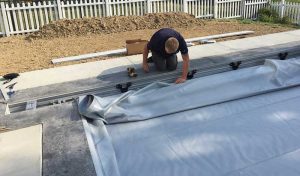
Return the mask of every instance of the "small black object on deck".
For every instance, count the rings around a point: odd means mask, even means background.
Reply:
[[[288,56],[288,52],[284,52],[286,53],[279,53],[278,56],[280,59],[281,60],[286,60],[287,56]]]
[[[228,65],[231,66],[232,70],[237,70],[241,64],[242,62],[243,61],[239,61],[235,62],[232,62]]]
[[[129,87],[133,84],[130,82],[128,82],[124,84],[117,84],[116,87],[118,89],[122,92],[121,93],[127,92]]]
[[[3,76],[3,77],[6,81],[3,83],[5,84],[18,77],[20,75],[17,73],[10,73]]]
[[[195,73],[197,73],[197,71],[198,70],[194,69],[193,70],[188,72],[187,77],[188,81],[189,80],[193,78]]]

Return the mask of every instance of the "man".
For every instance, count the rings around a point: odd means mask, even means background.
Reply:
[[[185,41],[181,34],[174,30],[169,28],[163,28],[156,32],[151,38],[147,45],[145,46],[143,54],[143,68],[145,72],[149,72],[149,66],[147,60],[150,49],[152,53],[152,59],[158,71],[162,71],[167,70],[171,71],[176,70],[178,61],[176,55],[180,50],[183,60],[183,68],[182,76],[176,80],[176,84],[185,82],[186,80],[189,67],[189,58],[188,49]]]

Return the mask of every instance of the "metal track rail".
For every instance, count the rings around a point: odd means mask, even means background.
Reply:
[[[103,86],[95,87],[90,88],[66,93],[42,97],[36,99],[20,102],[16,102],[8,104],[9,112],[12,113],[28,110],[28,102],[35,103],[34,109],[52,105],[64,103],[71,102],[78,98],[80,96],[91,94],[100,96],[104,97],[119,94],[120,92],[115,86],[116,83],[111,83]],[[173,82],[178,76],[181,72],[180,71],[176,72],[170,72],[154,75],[144,77],[132,80],[132,85],[128,90],[136,90],[142,88],[151,83],[156,81],[160,81],[169,83]],[[196,78],[210,75],[224,72],[233,70],[228,63],[223,63],[221,64],[216,64],[209,66],[203,67],[196,67],[191,66],[191,69],[196,69],[199,71],[193,76]],[[242,61],[242,63],[239,68],[244,68],[256,66],[264,64],[265,59],[274,59],[278,55],[278,51],[276,54],[272,53],[262,54],[258,54],[247,59]],[[300,55],[300,49],[292,50],[286,50],[286,52],[289,52],[289,57],[294,56]],[[285,50],[281,51],[279,52],[285,52]]]

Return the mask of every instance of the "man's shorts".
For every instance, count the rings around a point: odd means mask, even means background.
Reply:
[[[177,57],[177,56],[178,55],[174,54],[168,57],[164,57],[155,52],[152,52],[152,59],[158,71],[164,71],[166,70],[171,71],[176,70],[178,62]]]

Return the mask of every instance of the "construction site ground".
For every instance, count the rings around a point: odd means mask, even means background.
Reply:
[[[5,115],[6,107],[6,103],[0,103],[0,126],[12,130],[33,126],[39,124],[43,124],[42,135],[42,175],[62,175],[71,176],[76,175],[89,176],[96,175],[94,165],[82,122],[77,108],[76,101],[67,103],[57,104],[42,107],[32,110],[17,112]],[[16,79],[18,83],[15,86],[15,92],[8,102],[10,103],[21,102],[55,95],[95,87],[100,87],[108,84],[119,83],[121,78],[125,82],[124,77],[128,79],[125,69],[128,65],[140,65],[140,56],[125,57],[91,63],[80,64],[69,66],[25,73]],[[248,59],[246,56],[260,55],[266,52],[280,52],[280,49],[288,48],[292,46],[300,46],[299,42],[300,30],[293,31],[248,38],[216,43],[210,45],[194,46],[190,48],[191,61],[199,62],[203,68],[211,65],[216,66],[221,63],[238,59]],[[99,68],[96,73],[91,72],[95,67]],[[5,102],[0,93],[0,101]],[[144,78],[141,73],[138,78]],[[91,77],[78,77],[81,75]],[[151,72],[147,74],[155,74],[155,72]],[[142,73],[141,68],[137,69]],[[20,89],[16,89],[17,85]],[[107,75],[102,75],[106,72]]]
[[[108,58],[100,58],[64,63],[55,65],[51,63],[52,59],[57,58],[110,50],[124,48],[126,39],[149,39],[156,30],[163,27],[172,27],[181,33],[186,38],[190,38],[247,30],[251,30],[256,33],[246,36],[248,37],[280,32],[294,30],[295,26],[284,26],[276,24],[268,24],[236,20],[195,20],[192,16],[181,14],[176,14],[170,17],[175,20],[168,20],[171,14],[160,14],[157,16],[153,16],[154,21],[147,21],[151,24],[145,23],[140,23],[144,19],[128,17],[114,17],[103,22],[99,19],[86,19],[74,21],[68,20],[60,21],[49,26],[45,26],[40,32],[26,36],[16,36],[0,38],[0,75],[15,72],[19,73],[61,66],[106,59]],[[118,27],[113,26],[115,22],[119,23],[121,21],[128,27]],[[235,39],[240,37],[233,37],[221,40]],[[80,26],[81,25],[82,29],[78,29],[74,26]],[[183,15],[185,20],[180,20]],[[134,25],[138,23],[143,25]],[[152,25],[154,23],[159,25]]]
[[[93,78],[97,80],[99,77],[120,72],[124,75],[127,76],[126,69],[128,67],[134,67],[137,69],[141,69],[142,55],[133,55],[131,56],[119,57],[117,58],[77,64],[52,68],[21,73],[19,77],[14,80],[18,83],[14,86],[14,90],[20,90],[49,85],[79,80],[85,80],[89,78]],[[300,30],[295,30],[284,32],[271,34],[240,39],[224,41],[211,44],[191,46],[189,49],[190,60],[203,60],[201,61],[211,60],[210,63],[214,63],[214,59],[207,59],[216,57],[221,59],[222,62],[230,62],[227,60],[242,60],[252,55],[263,54],[269,50],[274,50],[278,52],[274,47],[281,44],[285,44],[293,42],[299,42]],[[261,52],[261,48],[267,48],[269,49]],[[179,60],[181,63],[181,55],[177,54]],[[77,89],[78,85],[73,88]],[[247,54],[243,54],[245,51]],[[209,64],[206,61],[205,64]],[[52,90],[57,90],[56,88]]]

